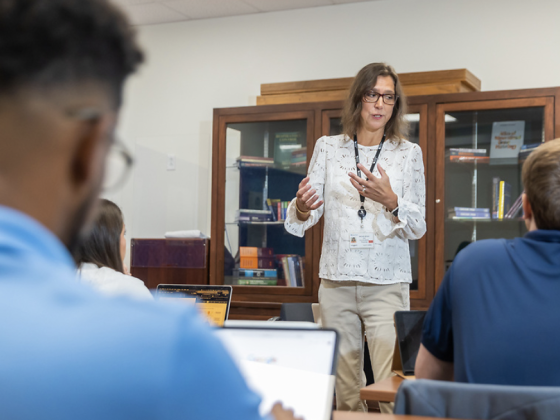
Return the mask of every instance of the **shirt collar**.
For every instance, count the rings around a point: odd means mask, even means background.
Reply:
[[[50,260],[51,262],[58,263],[72,269],[75,269],[75,265],[69,252],[59,239],[55,235],[36,220],[21,212],[5,206],[0,206],[0,246],[5,250],[18,250],[33,253],[37,255]]]
[[[545,242],[560,243],[560,231],[556,230],[545,230],[540,229],[532,231],[526,233],[525,238],[536,241]]]

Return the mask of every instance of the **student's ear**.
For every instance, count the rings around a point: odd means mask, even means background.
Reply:
[[[84,121],[75,139],[75,146],[70,167],[72,184],[77,191],[85,185],[93,184],[100,184],[103,175],[104,163],[107,152],[110,145],[109,116],[101,116],[92,120]]]
[[[530,204],[525,193],[523,193],[522,196],[523,217],[526,220],[531,220],[533,215],[532,214],[532,209]]]
[[[531,206],[529,202],[525,193],[523,193],[522,197],[523,217],[527,230],[530,231],[533,220],[533,215]]]

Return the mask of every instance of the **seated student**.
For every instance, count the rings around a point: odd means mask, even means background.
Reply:
[[[82,238],[75,250],[74,257],[79,269],[79,277],[82,282],[89,284],[102,293],[111,296],[127,296],[142,300],[153,300],[153,296],[141,280],[124,273],[123,262],[126,252],[125,226],[121,210],[115,203],[105,199],[101,199],[98,208],[97,214],[89,233]]]
[[[425,318],[421,348],[417,357],[415,373],[417,378],[448,380],[463,382],[488,384],[560,386],[560,367],[558,356],[560,352],[560,335],[558,331],[560,284],[560,138],[541,145],[527,158],[522,170],[522,179],[525,190],[523,197],[524,217],[528,232],[525,236],[511,240],[497,239],[479,241],[469,245],[459,253],[447,273]]]
[[[76,282],[76,268],[69,251],[74,247],[84,224],[91,219],[102,182],[106,157],[113,146],[124,81],[142,62],[142,54],[136,44],[130,24],[108,0],[0,0],[0,320],[0,419],[114,420],[119,419],[201,419],[208,420],[229,419],[258,420],[260,398],[249,389],[239,371],[221,343],[194,307],[141,302],[130,299],[108,299]],[[273,411],[276,419],[291,419],[294,415],[277,406]]]

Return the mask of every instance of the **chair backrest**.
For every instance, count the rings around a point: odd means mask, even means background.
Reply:
[[[314,322],[312,307],[312,303],[282,303],[281,307],[280,316],[280,321],[303,321]]]
[[[399,414],[426,416],[441,418],[470,419],[519,420],[560,418],[560,387],[507,386],[503,385],[471,384],[441,381],[425,380],[404,380],[396,395],[394,413]]]

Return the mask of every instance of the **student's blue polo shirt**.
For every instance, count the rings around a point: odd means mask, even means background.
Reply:
[[[211,330],[192,308],[157,303],[105,298],[76,282],[76,271],[70,256],[58,239],[33,219],[5,207],[0,207],[0,419],[104,420],[125,419],[214,419],[261,419],[258,410],[260,398],[249,390],[233,362]]]
[[[442,283],[424,321],[422,344],[438,359],[454,363],[455,380],[461,382],[495,384],[560,386],[560,231],[538,230],[527,233],[524,237],[509,240],[482,240],[468,246],[458,254]]]

